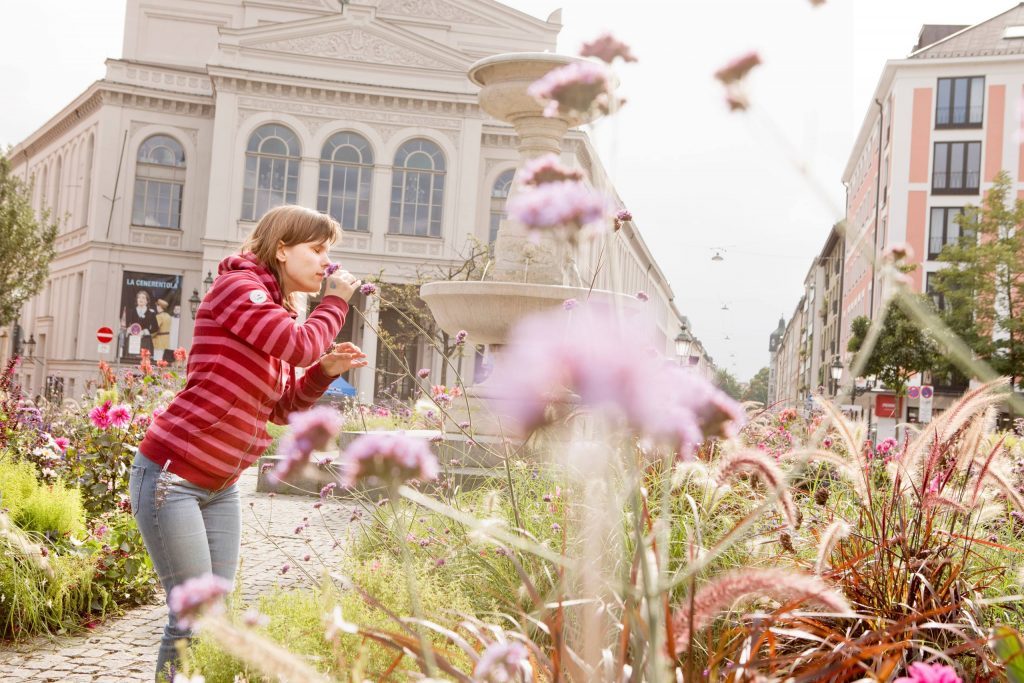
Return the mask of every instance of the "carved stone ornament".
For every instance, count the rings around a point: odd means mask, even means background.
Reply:
[[[410,16],[433,19],[438,19],[453,22],[493,26],[497,24],[476,14],[469,12],[455,4],[441,0],[378,0],[378,12],[382,14],[389,14],[403,16]]]
[[[254,48],[358,62],[417,67],[445,69],[451,70],[456,66],[438,60],[419,52],[397,44],[358,28],[351,28],[324,34],[253,44]]]

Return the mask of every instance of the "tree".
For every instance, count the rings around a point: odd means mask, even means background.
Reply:
[[[863,374],[874,375],[899,396],[904,394],[910,377],[921,372],[932,370],[938,361],[938,350],[935,341],[912,321],[894,299],[888,305],[884,325],[864,367]],[[859,352],[873,323],[865,316],[859,316],[852,321],[848,352]]]
[[[747,401],[755,401],[763,404],[767,403],[768,397],[769,367],[763,367],[750,380],[745,391],[742,396],[742,400]]]
[[[744,390],[739,381],[726,369],[719,369],[716,373],[715,380],[715,384],[728,395],[736,400],[740,400]]]
[[[45,210],[37,217],[31,205],[31,186],[11,172],[11,165],[6,155],[0,153],[0,253],[3,257],[0,261],[0,327],[9,324],[16,319],[23,304],[42,289],[49,271],[49,265],[55,254],[54,244],[57,233],[57,223],[50,221],[49,212]]]
[[[1001,170],[980,207],[968,206],[957,221],[960,227],[960,239],[942,249],[939,260],[950,265],[931,276],[929,284],[945,321],[975,353],[998,373],[1011,377],[1012,388],[1024,374],[1024,228],[1024,199],[1011,200],[1013,185],[1008,174]]]

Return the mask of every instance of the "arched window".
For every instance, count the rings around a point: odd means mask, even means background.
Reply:
[[[146,139],[138,149],[132,223],[141,226],[180,229],[182,199],[186,168],[185,156],[182,146],[174,139],[165,135],[155,135]]]
[[[500,174],[496,180],[491,190],[489,236],[489,244],[494,244],[501,221],[506,217],[505,206],[516,169],[508,169]]]
[[[395,234],[440,237],[445,175],[445,161],[442,151],[435,143],[424,139],[413,139],[403,144],[397,152],[394,160],[392,190],[389,221],[389,232]]]
[[[340,223],[343,230],[358,231],[368,231],[368,219],[374,158],[372,150],[367,140],[358,134],[349,132],[340,132],[331,136],[324,145],[321,154],[318,196],[318,210],[327,213]]]
[[[242,211],[242,220],[257,221],[267,211],[276,206],[295,203],[301,150],[297,136],[288,127],[278,124],[267,124],[258,128],[251,136],[247,145]]]

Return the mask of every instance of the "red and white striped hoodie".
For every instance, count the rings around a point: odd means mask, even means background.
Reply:
[[[226,257],[219,265],[219,276],[197,310],[193,344],[188,361],[186,386],[152,423],[138,449],[149,459],[198,486],[214,491],[229,486],[262,454],[272,440],[265,428],[267,421],[285,425],[289,412],[309,408],[324,392],[334,378],[327,376],[317,361],[335,339],[348,313],[348,304],[338,296],[326,296],[302,325],[282,306],[282,293],[274,275],[251,254]],[[295,367],[309,367],[308,371],[296,381]]]

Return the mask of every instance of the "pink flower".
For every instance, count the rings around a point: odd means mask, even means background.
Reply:
[[[204,611],[211,610],[220,612],[223,608],[222,598],[232,590],[232,582],[219,576],[209,573],[199,577],[190,579],[172,589],[168,599],[169,610],[176,615],[181,626],[189,628],[194,618]]]
[[[545,230],[558,228],[578,231],[589,225],[598,224],[605,218],[607,203],[605,198],[586,186],[582,182],[570,181],[559,181],[544,184],[526,189],[513,196],[508,202],[508,211],[510,216],[531,230]]]
[[[912,259],[914,255],[914,251],[912,247],[905,242],[901,242],[892,244],[885,248],[882,254],[882,258],[887,261],[896,262]]]
[[[107,429],[111,424],[111,418],[109,414],[111,402],[107,401],[100,406],[94,407],[88,414],[91,421],[94,426],[101,429]]]
[[[562,305],[563,309],[568,311],[574,309],[578,305],[578,301],[574,298],[564,300]]]
[[[908,676],[897,678],[894,683],[964,683],[953,667],[943,664],[929,664],[917,662],[910,665],[908,672]]]
[[[67,452],[66,451],[70,444],[70,440],[66,437],[56,437],[54,440],[55,445],[63,452]]]
[[[371,296],[377,293],[377,286],[373,283],[366,282],[360,286],[359,290],[363,295],[367,296]]]
[[[131,412],[127,405],[120,404],[111,408],[108,414],[111,426],[118,428],[126,428],[131,422]]]
[[[340,268],[340,264],[335,263],[331,263],[325,268],[324,272],[324,276],[328,277],[332,275]]]
[[[566,115],[576,114],[587,116],[595,110],[604,114],[609,113],[613,99],[608,69],[604,66],[593,62],[580,60],[552,70],[540,79],[529,86],[527,94],[547,104],[544,112],[545,116],[553,117],[559,113]]]
[[[323,405],[306,411],[297,411],[290,414],[288,418],[291,431],[282,444],[281,451],[284,456],[272,476],[279,481],[284,479],[298,467],[308,461],[309,457],[314,451],[326,448],[332,439],[338,435],[344,422],[337,410]]]
[[[396,485],[411,479],[427,481],[436,479],[439,472],[438,461],[425,440],[410,437],[400,433],[369,433],[357,438],[342,454],[342,470],[341,483],[345,486],[352,486],[361,481],[379,481],[392,485]]]
[[[174,358],[176,362],[184,362],[187,358],[187,350],[183,347],[178,347],[174,352]]]
[[[429,368],[422,368],[417,371],[417,377],[421,379],[425,379],[429,376],[431,372]]]
[[[454,342],[456,346],[460,346],[464,345],[467,339],[468,335],[467,330],[460,330],[455,334]]]
[[[605,33],[590,43],[584,43],[579,55],[586,57],[596,57],[609,64],[613,62],[615,58],[621,58],[625,63],[638,61],[628,45],[619,41],[609,33]]]
[[[633,220],[632,213],[625,209],[621,209],[616,214],[615,219],[622,222],[628,222]]]
[[[556,154],[550,153],[527,161],[520,172],[519,179],[521,185],[528,186],[533,186],[562,181],[581,181],[585,178],[581,170],[568,168],[560,163],[559,158]]]
[[[645,302],[649,301],[649,296],[646,292],[642,291],[638,291],[635,295],[636,299],[640,301]]]
[[[525,433],[544,425],[550,416],[546,409],[551,402],[579,401],[592,409],[610,412],[616,417],[621,417],[636,434],[672,446],[686,457],[707,436],[732,435],[745,419],[742,408],[702,377],[658,356],[653,324],[640,318],[620,319],[607,310],[593,305],[574,311],[571,316],[558,309],[526,317],[514,329],[490,380],[494,388],[495,406]]]
[[[516,642],[494,642],[487,647],[481,655],[473,672],[473,681],[501,683],[519,680],[530,680],[532,671],[529,659],[529,652],[524,644]]]

